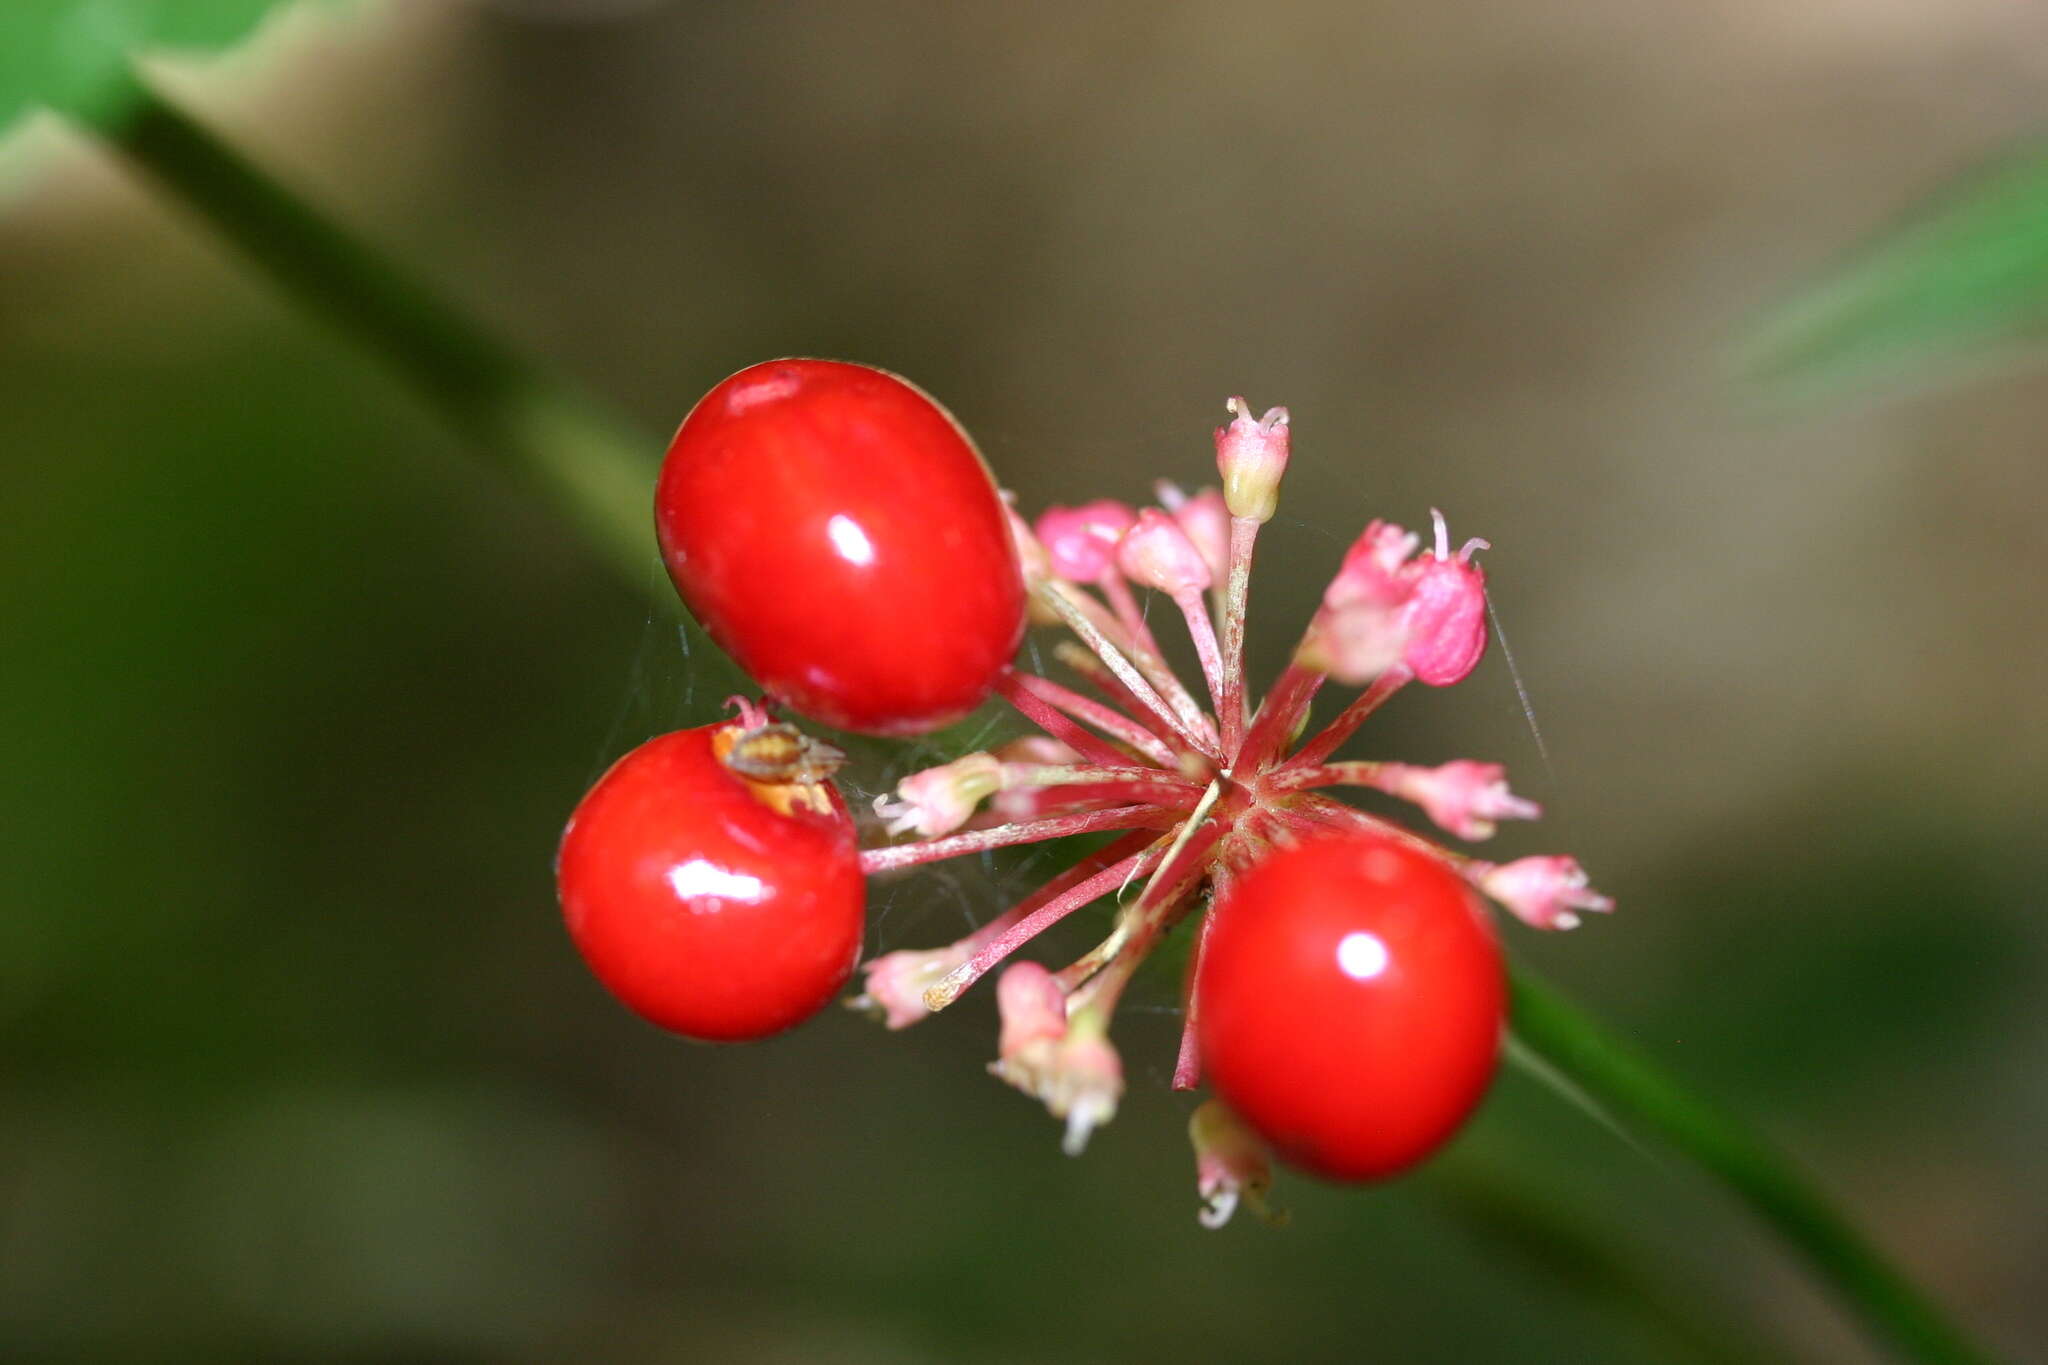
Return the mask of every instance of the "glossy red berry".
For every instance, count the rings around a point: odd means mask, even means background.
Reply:
[[[845,362],[790,358],[752,366],[719,383],[688,415],[668,451],[655,493],[656,531],[666,565],[679,593],[716,641],[766,690],[808,716],[845,729],[892,735],[923,733],[957,719],[986,698],[1020,642],[1025,616],[1024,588],[1004,506],[972,442],[945,409],[894,374]]]
[[[1389,1176],[1427,1156],[1452,1134],[1481,1099],[1495,1068],[1505,1011],[1504,970],[1492,928],[1461,880],[1434,858],[1373,835],[1318,838],[1280,849],[1247,872],[1218,905],[1200,966],[1198,1027],[1203,1068],[1216,1091],[1291,1164],[1332,1179],[1361,1180]]]
[[[558,892],[569,933],[595,975],[623,1004],[663,1028],[708,1042],[762,1038],[800,1023],[828,1003],[848,980],[860,953],[865,895],[853,823],[838,792],[825,781],[752,780],[727,765],[731,750],[752,733],[744,725],[724,723],[651,739],[618,761],[582,799],[565,830],[557,862]]]

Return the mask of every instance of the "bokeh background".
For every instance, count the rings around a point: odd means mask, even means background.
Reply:
[[[2014,1359],[2048,1359],[2048,1067],[2042,835],[2048,388],[2028,369],[1790,409],[1757,403],[1726,362],[1755,316],[1873,227],[2048,117],[2048,27],[2029,0],[1405,3],[698,4],[416,0],[284,18],[232,59],[160,72],[207,120],[512,337],[663,433],[720,376],[774,354],[844,355],[908,373],[955,408],[1027,507],[1204,478],[1224,396],[1293,408],[1298,456],[1263,557],[1252,649],[1270,671],[1347,539],[1372,514],[1490,536],[1494,593],[1549,751],[1541,755],[1498,651],[1468,685],[1394,706],[1360,749],[1417,760],[1500,756],[1552,814],[1502,847],[1577,852],[1624,908],[1570,936],[1511,944],[1633,1039],[1781,1139],[1940,1297]],[[773,1044],[713,1051],[657,1036],[600,994],[558,929],[549,863],[564,814],[609,759],[652,732],[711,719],[732,675],[683,641],[657,575],[623,584],[549,512],[475,459],[371,359],[312,321],[88,139],[45,120],[0,156],[0,1059],[0,1353],[11,1358],[972,1362],[1195,1360],[1856,1361],[1867,1349],[1773,1243],[1699,1176],[1510,1073],[1466,1137],[1419,1177],[1361,1192],[1283,1180],[1292,1228],[1197,1229],[1181,1099],[1169,1095],[1173,986],[1153,982],[1122,1032],[1134,1094],[1081,1160],[1062,1157],[1050,1119],[985,1076],[994,1012],[981,997],[902,1036],[837,1010]],[[871,947],[944,942],[1027,882],[1008,864],[959,868],[880,891]],[[867,754],[855,785],[880,791],[911,756]]]

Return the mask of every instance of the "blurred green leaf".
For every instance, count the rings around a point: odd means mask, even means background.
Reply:
[[[248,35],[270,11],[296,0],[0,0],[0,133],[4,133],[24,114],[42,106],[96,120],[117,114],[128,97],[127,65],[131,54],[147,49],[168,48],[208,51],[232,45]]]
[[[1749,338],[1741,358],[1746,373],[1773,385],[1809,390],[1951,362],[1992,343],[2039,339],[2048,332],[2048,151],[2037,148],[1957,187],[1885,232],[1790,299]]]

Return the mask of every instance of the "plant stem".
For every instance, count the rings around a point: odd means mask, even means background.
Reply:
[[[289,294],[366,346],[478,447],[562,511],[635,589],[645,589],[651,560],[649,498],[657,446],[577,388],[535,366],[305,202],[138,78],[122,112],[94,124],[94,131],[231,241]],[[1523,1047],[1560,1078],[1632,1123],[1656,1133],[1731,1187],[1839,1292],[1849,1307],[1907,1360],[1948,1365],[1988,1361],[1763,1140],[1616,1041],[1557,993],[1518,969],[1512,981],[1514,1030]],[[1225,754],[1241,732],[1243,570],[1249,566],[1253,528],[1234,528],[1222,653]],[[1399,682],[1384,678],[1294,761],[1304,766],[1319,763]],[[936,845],[880,851],[889,866],[936,856]],[[1071,817],[1073,828],[1114,828],[1127,812]],[[1174,719],[1150,687],[1118,671],[1125,684]],[[973,848],[1009,842],[1001,835],[958,836]]]
[[[1810,1266],[1900,1359],[1932,1365],[1987,1365],[1991,1358],[1974,1345],[1845,1219],[1788,1159],[1732,1115],[1691,1092],[1523,968],[1511,969],[1511,1022],[1516,1041],[1545,1066],[1533,1069],[1546,1081],[1563,1080],[1631,1127],[1652,1132],[1728,1185],[1759,1217],[1803,1255]]]
[[[1227,575],[1224,587],[1223,627],[1220,645],[1222,681],[1218,720],[1222,730],[1222,758],[1226,768],[1235,765],[1245,728],[1244,679],[1245,628],[1249,593],[1249,579],[1260,522],[1252,518],[1231,517]]]
[[[1176,768],[1174,754],[1147,729],[1110,707],[1098,703],[1046,678],[1034,674],[1011,671],[1005,675],[1005,684],[1092,726],[1131,747],[1164,769]]]
[[[1306,716],[1315,696],[1328,677],[1323,673],[1290,661],[1257,708],[1243,739],[1233,768],[1250,774],[1263,771],[1268,759],[1288,745]]]
[[[1000,825],[922,841],[863,849],[860,854],[861,872],[867,876],[994,849],[1100,831],[1167,827],[1180,822],[1179,812],[1163,810],[1148,800],[1143,804]]]
[[[1152,848],[1131,855],[1078,882],[1034,908],[1003,931],[978,945],[972,956],[924,992],[924,1004],[932,1013],[947,1007],[1012,952],[1067,915],[1108,893],[1164,856],[1163,850]]]
[[[1730,1321],[1729,1305],[1706,1292],[1680,1269],[1663,1265],[1614,1229],[1591,1224],[1565,1191],[1537,1191],[1525,1172],[1491,1163],[1466,1144],[1430,1164],[1417,1182],[1444,1215],[1482,1237],[1497,1256],[1524,1261],[1532,1274],[1606,1312],[1637,1321],[1683,1357],[1707,1365],[1788,1365],[1801,1358],[1777,1349],[1765,1355],[1741,1324]]]
[[[1196,751],[1210,752],[1210,746],[1204,745],[1187,718],[1179,715],[1089,617],[1080,600],[1061,582],[1054,580],[1047,585],[1039,597],[1055,610],[1070,628],[1153,716],[1170,727],[1180,740]]]
[[[1313,738],[1303,745],[1281,765],[1280,771],[1321,764],[1384,703],[1411,680],[1412,676],[1403,665],[1397,665],[1372,683]]]
[[[207,221],[295,299],[365,346],[487,456],[498,461],[564,513],[636,590],[644,590],[653,561],[651,491],[658,445],[579,390],[529,362],[300,198],[154,89],[145,79],[134,75],[127,97],[93,129],[136,167]]]

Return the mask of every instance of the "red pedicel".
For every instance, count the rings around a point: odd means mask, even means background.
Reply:
[[[810,717],[846,729],[893,736],[923,733],[958,719],[987,697],[1021,641],[1026,594],[1002,502],[973,444],[947,411],[911,384],[883,371],[845,362],[788,358],[752,366],[721,382],[688,414],[669,449],[655,492],[656,529],[664,560],[678,591],[709,632],[764,689]]]
[[[759,1039],[798,1024],[828,1004],[848,979],[860,954],[865,897],[854,825],[838,792],[825,781],[752,780],[730,769],[724,760],[736,741],[761,732],[742,724],[718,724],[656,737],[620,759],[582,799],[565,830],[557,862],[558,889],[567,928],[587,963],[606,988],[630,1009],[666,1029],[700,1040],[723,1042]]]
[[[1363,1180],[1391,1176],[1424,1158],[1446,1141],[1481,1100],[1495,1068],[1506,1008],[1503,964],[1493,931],[1461,879],[1434,857],[1375,835],[1317,837],[1276,851],[1250,869],[1216,908],[1198,980],[1200,1050],[1208,1079],[1220,1095],[1291,1164],[1335,1180]]]

